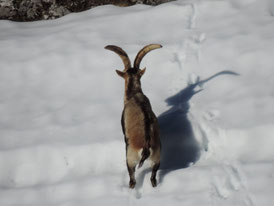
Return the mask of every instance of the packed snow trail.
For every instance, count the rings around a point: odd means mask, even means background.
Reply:
[[[273,202],[274,180],[274,109],[273,57],[274,49],[274,2],[265,0],[227,0],[214,1],[182,0],[168,3],[155,7],[140,5],[124,8],[109,6],[102,6],[82,13],[70,14],[58,20],[23,23],[0,21],[0,202],[1,206],[24,206],[125,205],[151,205],[220,206],[269,206]],[[136,174],[137,183],[135,191],[128,189],[128,176],[125,161],[125,147],[120,122],[120,117],[123,105],[124,84],[114,71],[123,65],[115,55],[105,51],[104,46],[111,44],[120,46],[126,50],[131,59],[145,44],[158,43],[163,45],[162,49],[147,55],[140,66],[147,67],[146,73],[142,79],[142,88],[150,100],[161,126],[163,147],[161,171],[158,176],[159,184],[156,189],[150,186],[149,161]]]

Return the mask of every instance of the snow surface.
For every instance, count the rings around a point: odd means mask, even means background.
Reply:
[[[274,108],[274,57],[274,2],[265,0],[227,0],[209,1],[181,0],[154,7],[139,5],[126,8],[103,6],[82,13],[70,14],[58,20],[21,23],[0,20],[0,206],[19,206],[129,205],[240,206],[268,206],[274,203]],[[154,110],[159,118],[163,148],[161,170],[158,174],[159,184],[157,188],[152,188],[149,181],[150,175],[148,162],[142,169],[137,171],[137,184],[134,190],[128,189],[128,176],[125,161],[125,147],[120,124],[120,117],[123,106],[124,82],[115,74],[115,70],[124,67],[117,55],[104,49],[107,44],[113,44],[123,47],[132,59],[143,46],[152,43],[161,43],[163,48],[152,52],[143,59],[142,66],[148,68],[142,80],[143,91],[150,99]]]

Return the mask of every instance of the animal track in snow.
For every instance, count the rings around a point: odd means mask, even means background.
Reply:
[[[236,160],[228,158],[226,155],[224,148],[226,144],[226,135],[224,130],[215,126],[211,119],[204,116],[203,115],[199,121],[199,125],[198,127],[203,138],[203,142],[207,141],[208,147],[208,151],[204,154],[204,158],[214,162],[211,163],[215,165],[211,170],[212,176],[211,180],[212,190],[211,199],[212,197],[212,205],[220,205],[220,202],[225,201],[229,199],[238,198],[242,201],[245,206],[256,206],[255,202],[251,192],[248,189],[246,182],[246,176],[243,170],[240,162]]]

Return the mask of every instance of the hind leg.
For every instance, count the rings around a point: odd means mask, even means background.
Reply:
[[[157,182],[156,178],[157,172],[160,166],[160,148],[159,150],[155,152],[151,158],[152,162],[152,171],[151,178],[150,178],[152,186],[155,187],[157,186]]]
[[[153,165],[152,170],[152,174],[150,179],[151,181],[152,186],[155,187],[157,186],[157,182],[156,177],[158,169],[159,169],[160,163],[157,163]]]
[[[129,183],[129,187],[133,189],[135,187],[136,183],[135,174],[135,170],[136,166],[140,160],[140,158],[138,156],[138,152],[133,149],[130,147],[128,147],[127,150],[127,167],[130,179]]]
[[[129,187],[133,189],[134,188],[136,184],[135,174],[135,170],[136,164],[135,166],[129,165],[128,161],[127,163],[127,167],[130,179],[129,183]]]

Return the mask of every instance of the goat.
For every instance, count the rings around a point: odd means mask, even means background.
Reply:
[[[149,157],[152,162],[152,172],[150,180],[153,187],[157,187],[156,175],[160,165],[160,158],[161,144],[159,134],[158,120],[153,112],[149,99],[143,94],[141,87],[141,78],[145,72],[146,68],[142,69],[139,69],[140,63],[143,57],[150,51],[162,47],[160,44],[151,44],[146,46],[138,52],[134,62],[134,66],[132,68],[131,65],[130,60],[127,54],[122,48],[112,45],[107,46],[104,48],[114,52],[120,56],[124,64],[124,70],[122,71],[116,70],[117,74],[125,80],[124,107],[121,120],[122,128],[126,145],[126,157],[127,167],[130,179],[129,184],[129,188],[134,188],[136,183],[135,176],[135,168],[139,162],[138,169],[142,166],[145,160]]]

